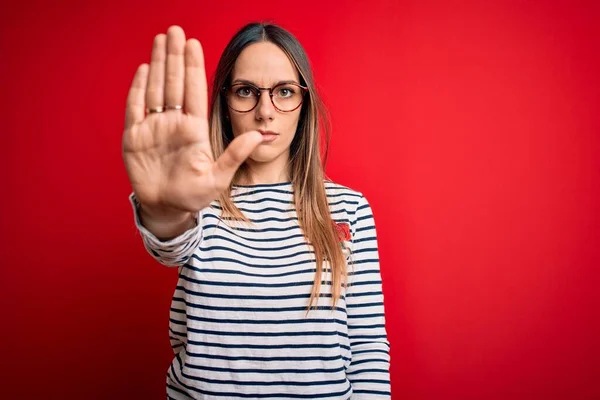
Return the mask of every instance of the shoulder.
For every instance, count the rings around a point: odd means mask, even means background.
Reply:
[[[342,197],[346,197],[358,199],[364,197],[362,193],[354,189],[349,187],[330,180],[326,180],[324,181],[326,193],[329,197],[335,196]]]
[[[333,218],[336,222],[345,222],[349,223],[351,233],[353,238],[359,241],[364,240],[371,240],[372,237],[376,237],[373,211],[369,202],[363,193],[353,188],[336,183],[326,179],[325,186],[329,203]]]
[[[362,214],[372,214],[371,207],[365,196],[362,192],[350,187],[329,180],[325,180],[325,187],[330,207],[343,207],[350,214],[356,216],[357,213]]]

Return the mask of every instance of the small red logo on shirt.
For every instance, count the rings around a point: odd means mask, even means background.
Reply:
[[[350,227],[348,223],[344,222],[335,222],[334,220],[334,224],[340,241],[346,241],[351,240],[351,238]]]

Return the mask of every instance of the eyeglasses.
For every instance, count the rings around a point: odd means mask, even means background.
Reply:
[[[283,82],[271,88],[261,88],[249,83],[236,83],[230,86],[226,86],[221,89],[224,91],[228,106],[235,111],[240,112],[250,112],[257,106],[260,97],[263,90],[267,90],[271,99],[272,104],[278,111],[285,112],[290,112],[296,110],[303,102],[304,97],[309,88],[293,82]]]

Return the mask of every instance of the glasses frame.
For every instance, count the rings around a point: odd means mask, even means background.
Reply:
[[[229,108],[237,112],[242,113],[247,113],[252,111],[256,108],[260,101],[260,97],[263,91],[268,91],[271,102],[273,106],[277,111],[286,113],[295,111],[303,104],[305,95],[309,92],[309,88],[294,82],[283,82],[276,85],[272,87],[259,87],[251,83],[247,82],[239,82],[232,85],[223,86],[221,90],[224,92],[225,100]],[[255,89],[258,93],[255,105],[250,109],[246,111],[241,111],[234,108],[230,105],[228,99],[227,90],[232,88],[236,86],[249,86]],[[299,104],[294,109],[290,110],[282,110],[275,105],[273,98],[274,94],[273,93],[274,89],[281,86],[285,86],[290,85],[300,88],[302,92],[301,96],[301,100]]]

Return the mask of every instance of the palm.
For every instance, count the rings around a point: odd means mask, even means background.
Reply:
[[[142,63],[136,74],[129,93],[123,139],[123,156],[127,172],[134,192],[139,201],[149,207],[183,210],[192,212],[201,209],[218,197],[231,181],[235,171],[262,139],[259,133],[249,132],[234,140],[217,161],[213,159],[208,127],[206,81],[202,51],[199,42],[192,39],[187,41],[181,28],[171,27],[167,35],[158,35],[155,40],[150,67]],[[163,112],[145,114],[145,108],[184,105],[186,110],[169,109]]]
[[[142,123],[132,126],[130,135],[125,135],[123,146],[124,159],[133,190],[140,201],[149,206],[166,206],[194,212],[193,199],[199,196],[210,198],[218,195],[212,170],[214,163],[208,137],[208,125],[206,120],[179,113],[150,114]],[[201,188],[205,193],[198,192]]]

